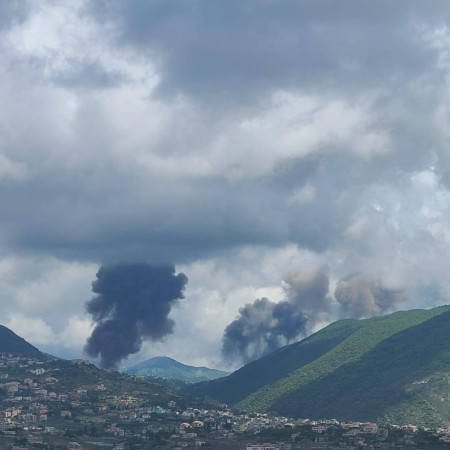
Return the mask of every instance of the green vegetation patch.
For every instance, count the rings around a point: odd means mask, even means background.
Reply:
[[[346,339],[315,360],[293,372],[288,376],[263,387],[235,406],[250,411],[277,411],[283,414],[309,416],[326,412],[328,418],[334,412],[349,418],[362,410],[370,411],[370,406],[362,401],[362,407],[358,409],[355,399],[339,412],[337,406],[333,409],[333,394],[337,405],[343,400],[358,387],[363,391],[382,386],[380,376],[384,373],[387,380],[399,377],[399,373],[406,370],[411,371],[421,364],[413,350],[408,357],[402,357],[404,349],[418,344],[424,336],[417,329],[406,336],[400,335],[376,349],[381,343],[401,332],[417,326],[449,311],[450,307],[445,306],[428,310],[414,310],[358,321],[360,328],[350,335]],[[429,354],[436,340],[442,341],[442,336],[432,335],[425,345],[422,353]],[[386,371],[393,361],[380,358],[385,354],[392,355],[392,360],[398,361],[396,370]],[[449,315],[445,314],[441,319],[446,325],[450,325]],[[379,395],[373,394],[374,399],[393,394],[384,392]],[[408,359],[415,361],[415,366],[411,367],[406,364]],[[408,342],[412,335],[417,336],[415,342]],[[431,353],[438,359],[436,351]],[[387,414],[379,408],[380,413]],[[430,326],[423,328],[429,331]],[[355,414],[350,414],[351,409]]]

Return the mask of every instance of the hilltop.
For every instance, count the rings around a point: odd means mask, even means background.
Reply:
[[[0,325],[0,353],[6,353],[32,357],[42,359],[46,359],[46,356],[42,353],[35,347],[29,343],[24,339],[16,334],[11,330],[4,326]]]
[[[163,357],[156,357],[142,362],[127,369],[125,373],[150,377],[161,377],[190,382],[197,382],[215,379],[229,375],[227,374],[229,373],[218,370],[205,367],[196,367],[183,364],[171,358],[165,356]]]
[[[247,365],[225,378],[196,385],[189,390],[192,394],[209,396],[231,404],[238,408],[249,411],[272,411],[289,416],[314,418],[333,417],[342,420],[390,421],[394,423],[411,423],[430,426],[450,425],[450,419],[450,320],[450,306],[444,306],[428,310],[411,310],[363,320],[344,320],[336,322],[300,342],[290,345]]]

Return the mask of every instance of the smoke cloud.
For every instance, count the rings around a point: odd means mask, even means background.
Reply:
[[[284,289],[289,302],[301,308],[304,313],[308,315],[310,321],[318,322],[324,319],[329,312],[331,307],[331,299],[328,294],[329,290],[329,276],[327,267],[321,267],[311,271],[298,270],[290,272],[284,279]]]
[[[286,296],[282,301],[275,303],[266,298],[257,299],[252,303],[240,308],[238,317],[225,328],[222,340],[222,354],[228,362],[238,361],[246,363],[263,356],[285,345],[296,341],[310,334],[316,325],[340,318],[361,318],[379,315],[396,309],[398,304],[408,299],[403,290],[386,286],[383,282],[367,278],[359,274],[353,274],[339,281],[336,287],[333,299],[329,292],[329,276],[327,268],[321,267],[311,271],[293,271],[285,277],[283,286]]]
[[[96,325],[85,346],[85,351],[89,356],[96,357],[100,356],[102,367],[115,367],[121,359],[140,350],[143,340],[160,340],[167,335],[173,333],[174,321],[168,317],[173,305],[180,299],[184,299],[183,292],[188,279],[182,272],[176,275],[174,266],[155,267],[145,264],[102,266],[96,275],[96,279],[92,284],[92,290],[96,295],[87,303],[86,307]]]
[[[370,280],[358,275],[353,274],[346,278],[339,281],[335,291],[335,297],[341,308],[343,316],[357,318],[374,316],[382,314],[394,309],[397,304],[407,300],[407,296],[403,290],[386,287],[379,281]]]
[[[273,302],[266,298],[257,299],[251,304],[247,304],[239,310],[239,316],[225,328],[222,341],[222,353],[225,359],[230,362],[238,360],[246,363],[265,355],[307,334],[308,330],[324,316],[329,311],[331,303],[328,295],[329,287],[329,278],[326,268],[320,268],[311,272],[292,272],[286,278],[284,287],[287,298],[277,303]]]

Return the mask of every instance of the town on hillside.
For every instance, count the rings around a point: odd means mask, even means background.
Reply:
[[[421,429],[411,424],[402,425],[349,422],[341,422],[332,419],[324,420],[293,419],[270,414],[248,414],[230,409],[226,405],[207,400],[187,399],[141,377],[126,375],[110,370],[102,370],[84,360],[46,360],[0,353],[0,449],[65,449],[72,450],[95,449],[184,449],[194,448],[264,450],[314,449],[378,449],[391,448],[428,449],[450,447],[450,429]]]

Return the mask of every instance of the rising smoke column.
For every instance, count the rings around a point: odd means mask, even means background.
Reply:
[[[307,322],[307,317],[291,303],[287,302],[274,303],[266,298],[256,299],[252,304],[247,304],[239,309],[239,317],[229,324],[224,331],[222,347],[222,353],[229,362],[238,359],[245,363],[271,352],[284,345],[303,331]]]
[[[328,295],[329,287],[328,270],[322,267],[312,271],[298,271],[292,272],[284,279],[284,287],[286,298],[277,303],[271,301],[266,298],[257,299],[252,304],[247,304],[239,309],[239,316],[225,328],[222,340],[222,353],[225,359],[230,362],[238,360],[246,363],[271,352],[307,334],[309,328],[321,320],[325,314],[329,311],[331,303]]]
[[[380,280],[375,280],[366,278],[359,274],[352,274],[338,282],[335,291],[335,297],[341,308],[341,316],[346,317],[359,318],[379,315],[394,310],[397,304],[407,300],[407,296],[402,289],[394,288],[385,286]]]
[[[322,266],[318,268],[309,270],[298,270],[288,273],[284,278],[284,290],[288,301],[304,312],[308,316],[311,326],[326,319],[331,307],[331,299],[329,295],[329,275],[327,267]]]
[[[168,316],[173,305],[180,299],[184,298],[183,291],[187,282],[187,278],[182,272],[176,275],[174,266],[155,267],[145,264],[129,265],[101,266],[92,285],[92,290],[96,295],[86,305],[87,310],[92,316],[95,327],[85,346],[85,352],[92,357],[100,356],[102,367],[115,367],[121,359],[140,350],[143,340],[147,339],[156,341],[173,332],[174,322]]]

